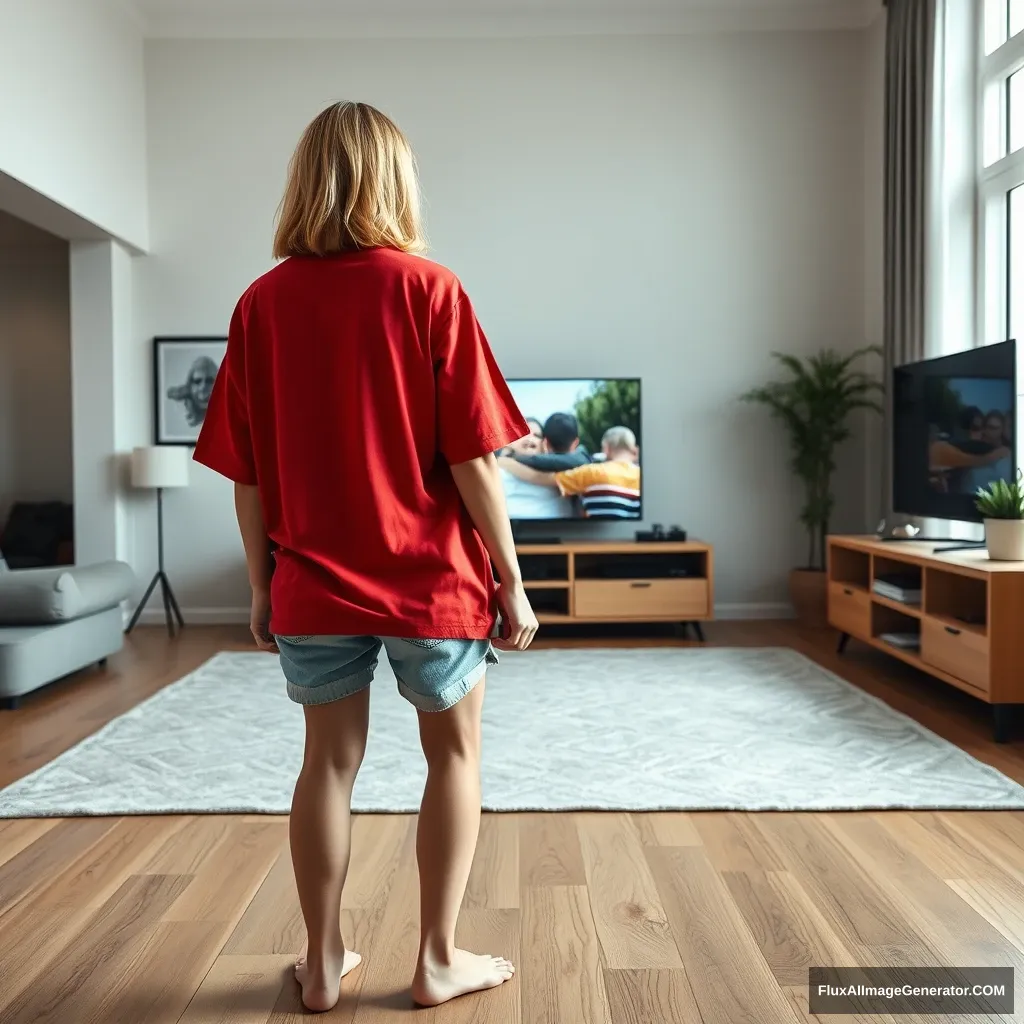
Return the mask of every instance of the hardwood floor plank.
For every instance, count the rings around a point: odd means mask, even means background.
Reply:
[[[297,895],[290,853],[285,845],[256,894],[243,913],[223,951],[226,955],[289,955],[293,958],[305,949],[305,930]]]
[[[944,879],[960,878],[1009,877],[1008,872],[995,862],[967,835],[950,825],[941,814],[933,812],[885,812],[873,814],[873,819],[894,837],[896,841],[924,864],[938,877]]]
[[[664,907],[644,855],[644,848],[632,819],[626,814],[577,815],[576,822],[587,878],[589,900],[601,946],[603,966],[610,968],[669,969],[682,967]]]
[[[653,1024],[657,1022],[672,1022],[700,1024],[701,1016],[684,969],[670,970],[605,970],[603,975],[610,1009],[612,1024]]]
[[[663,900],[703,1024],[782,1024],[796,1020],[795,1013],[778,986],[727,889],[703,849],[647,847],[647,856]]]
[[[18,993],[6,1008],[7,1019],[26,1024],[66,1024],[71,1020],[85,1024],[106,1024],[113,1019],[108,1015],[110,991],[119,978],[136,977],[130,973],[140,944],[170,906],[188,886],[191,880],[190,876],[131,876],[93,915],[85,928],[70,939],[61,955],[54,960],[47,971],[45,985],[33,985]],[[142,986],[135,985],[131,990],[135,995]]]
[[[519,840],[520,824],[516,816],[511,814],[489,814],[482,817],[479,839],[464,902],[464,907],[495,910],[519,908]]]
[[[954,892],[998,931],[1020,951],[1024,951],[1024,886],[1014,880],[996,881],[960,879],[951,879],[946,882]]]
[[[217,958],[180,1019],[179,1024],[266,1024],[275,1008],[284,985],[292,980],[294,969],[294,956],[279,955],[222,955]]]
[[[354,816],[352,830],[352,850],[350,866],[341,905],[347,909],[372,909],[378,907],[382,899],[386,901],[396,868],[405,854],[413,854],[415,815],[364,814]]]
[[[141,861],[176,828],[176,820],[161,818],[126,818],[116,822],[107,834],[52,879],[14,907],[0,919],[0,963],[7,978],[5,987],[9,997],[33,983],[63,951],[94,912],[116,892]],[[24,941],[31,934],[31,942]]]
[[[92,1024],[121,1024],[176,1024],[212,965],[224,940],[224,926],[220,921],[197,922],[157,922],[145,935],[124,973],[112,982],[106,993],[99,997],[97,1010],[101,1013]]]
[[[357,1005],[348,1004],[349,1015],[338,1018],[358,1024],[387,1024],[409,1020],[412,1003],[409,989],[419,943],[419,888],[415,862],[415,851],[410,835],[393,875],[388,896],[367,962],[357,971],[359,988],[352,996]],[[271,1024],[284,1024],[274,1018]],[[432,1015],[428,1010],[425,1019]]]
[[[860,1014],[828,1015],[814,1015],[809,1012],[808,989],[806,983],[801,986],[792,986],[784,988],[784,993],[797,1014],[797,1019],[808,1024],[929,1024],[925,1019],[912,1015],[900,1015],[896,1017],[885,1014],[874,1014],[867,1016]]]
[[[867,956],[871,950],[871,958],[858,961],[866,966],[891,964],[898,950],[905,950],[907,957],[923,966],[935,966],[936,956],[912,925],[907,924],[903,913],[895,907],[891,888],[871,870],[821,823],[818,816],[791,814],[758,815],[755,825],[772,844],[789,869],[812,898],[828,924],[851,953]]]
[[[230,824],[225,840],[215,848],[197,870],[192,884],[168,910],[163,919],[170,921],[203,920],[229,922],[233,927],[264,881],[287,839],[287,826],[277,823]]]
[[[233,819],[228,816],[187,816],[178,831],[158,849],[151,860],[144,865],[146,872],[156,874],[195,874],[228,835]]]
[[[797,986],[807,982],[809,968],[813,966],[852,964],[853,958],[834,931],[816,909],[812,900],[788,872],[723,872],[722,877],[766,963],[780,986]]]
[[[538,886],[523,891],[522,951],[517,979],[521,988],[523,1024],[606,1024],[612,1018],[605,988],[599,940],[586,889],[582,887]]]
[[[774,871],[784,870],[784,865],[762,833],[757,830],[750,815],[711,812],[691,814],[691,819],[707,853],[710,863],[719,871],[751,871],[755,870]]]
[[[691,813],[662,812],[637,814],[631,815],[644,845],[677,847],[700,846],[704,843],[695,825]]]
[[[40,886],[47,884],[66,866],[100,840],[116,823],[117,819],[99,818],[63,819],[52,828],[43,832],[0,867],[0,915],[6,914],[13,906]]]
[[[0,867],[59,823],[60,819],[50,818],[48,819],[11,819],[0,821]]]
[[[954,829],[985,850],[990,859],[1015,877],[1024,880],[1024,857],[1020,854],[1024,846],[1024,825],[1013,813],[975,812],[942,812],[941,818]]]
[[[931,873],[924,864],[908,851],[869,814],[823,815],[823,826],[849,841],[860,855],[867,869],[876,876],[884,879],[896,909],[901,910],[908,926],[916,929],[921,943],[934,950],[940,963],[953,963],[966,953],[975,957],[975,962],[993,966],[1008,966],[1024,970],[1024,960],[989,921],[956,893],[948,884]]]
[[[571,815],[530,813],[520,816],[520,885],[533,887],[546,885],[569,886],[582,886],[586,884],[586,876],[575,822]]]

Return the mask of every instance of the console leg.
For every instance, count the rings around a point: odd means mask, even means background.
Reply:
[[[991,705],[992,709],[993,731],[993,738],[996,743],[1006,743],[1012,739],[1017,711],[1020,706],[1015,704],[997,703]]]
[[[701,623],[697,621],[690,623],[693,628],[699,642],[705,642],[705,637],[702,628]]]
[[[689,638],[689,629],[690,623],[685,621],[676,624],[674,630],[677,636],[685,640]]]
[[[18,710],[22,704],[23,698],[19,696],[12,697],[8,697],[0,698],[0,710]]]
[[[848,633],[844,632],[840,634],[837,645],[837,654],[841,655],[844,653],[850,637]]]

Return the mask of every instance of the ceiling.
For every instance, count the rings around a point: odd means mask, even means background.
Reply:
[[[139,18],[149,37],[277,38],[394,36],[637,33],[656,31],[695,31],[858,28],[870,23],[881,9],[882,0],[123,0]]]

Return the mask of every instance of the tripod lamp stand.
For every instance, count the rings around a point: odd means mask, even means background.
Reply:
[[[158,569],[124,632],[131,633],[155,588],[160,584],[168,633],[173,636],[177,628],[183,628],[184,620],[164,568],[163,503],[163,490],[167,488],[180,488],[188,485],[188,448],[175,446],[152,446],[133,449],[131,460],[131,483],[134,488],[156,490],[157,501]]]

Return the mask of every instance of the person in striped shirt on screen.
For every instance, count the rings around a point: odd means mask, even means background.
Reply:
[[[639,519],[641,506],[641,471],[638,463],[639,455],[635,434],[628,427],[616,426],[606,431],[602,438],[602,459],[554,475],[554,481],[564,497],[579,497],[584,516],[593,519]]]

